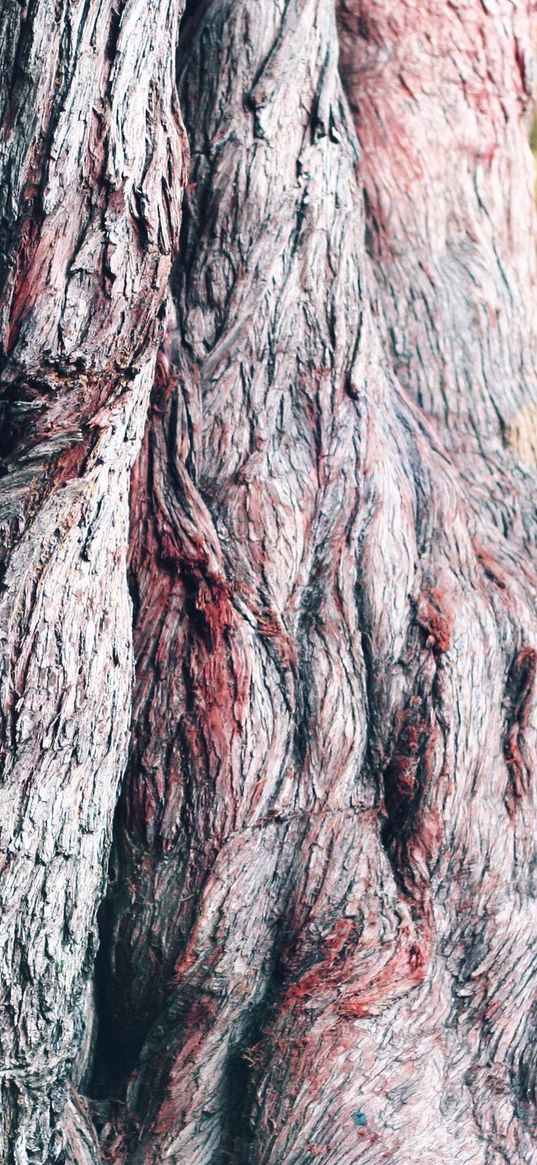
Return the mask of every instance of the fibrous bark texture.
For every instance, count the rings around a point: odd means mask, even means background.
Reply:
[[[156,0],[148,16],[145,3],[8,2],[0,15],[1,122],[0,185],[2,392],[0,511],[2,546],[0,733],[3,769],[0,793],[2,933],[0,965],[2,979],[0,1157],[6,1165],[94,1159],[79,1139],[83,1112],[75,1106],[62,1126],[65,1091],[88,1008],[88,989],[96,943],[96,910],[104,889],[113,814],[128,741],[132,668],[132,616],[126,581],[129,473],[141,439],[153,375],[160,313],[177,234],[181,187],[183,135],[175,103],[173,59],[179,10],[172,0]]]
[[[364,187],[367,216],[367,242],[375,270],[375,303],[382,325],[386,350],[400,382],[433,420],[465,481],[470,504],[535,554],[537,327],[534,166],[528,146],[535,68],[535,4],[526,0],[475,0],[447,5],[440,0],[404,0],[396,4],[338,0],[341,69],[361,145],[360,179]]]
[[[6,413],[5,737],[5,1039],[5,1160],[158,1165],[306,1165],[317,1158],[333,1165],[535,1165],[537,911],[535,514],[532,418],[535,406],[534,221],[527,129],[532,12],[524,3],[334,3],[324,0],[206,0],[188,3],[180,40],[177,90],[192,152],[179,251],[164,304],[182,189],[184,148],[174,95],[175,5],[68,6],[45,48],[46,2],[7,11],[6,28],[23,21],[6,132],[4,401]],[[112,814],[125,762],[95,980],[91,985],[96,908],[103,889]],[[144,424],[151,381],[148,419],[130,487],[130,610],[124,570],[128,476]],[[38,77],[51,96],[30,101]],[[130,625],[134,634],[135,676],[131,695]]]
[[[271,8],[251,2],[198,5],[183,33],[179,91],[193,155],[179,264],[173,284],[176,316],[154,396],[151,423],[134,479],[131,554],[138,662],[132,751],[119,811],[102,974],[107,1037],[119,1053],[114,1065],[104,1043],[102,1092],[126,1097],[120,1116],[107,1125],[108,1150],[133,1162],[307,1162],[318,1156],[334,1162],[467,1162],[531,1161],[533,1124],[534,822],[534,583],[527,563],[463,482],[423,413],[415,410],[391,373],[372,315],[382,291],[365,252],[358,154],[340,85],[333,11],[314,0]],[[492,359],[501,383],[510,379],[521,340],[514,330]],[[457,319],[437,308],[427,323],[456,344]],[[394,282],[394,298],[412,299],[412,278],[405,267]],[[468,312],[477,312],[489,291],[486,277]],[[530,401],[530,385],[519,379],[511,391]],[[433,352],[430,392],[442,374]],[[472,387],[466,382],[466,412],[473,410]],[[530,277],[513,264],[523,289]]]

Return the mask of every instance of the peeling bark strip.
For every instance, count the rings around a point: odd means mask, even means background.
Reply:
[[[7,1],[0,15],[0,245],[1,409],[2,413],[0,503],[2,586],[0,613],[1,880],[0,1159],[8,1165],[98,1161],[81,1105],[71,1104],[62,1130],[67,1081],[82,1033],[86,994],[96,945],[96,909],[103,892],[113,813],[126,756],[131,700],[131,608],[126,585],[129,473],[140,444],[153,377],[161,307],[177,238],[185,143],[174,91],[174,59],[180,4],[175,0],[118,3],[36,0],[24,5]]]
[[[408,402],[386,365],[369,304],[382,298],[371,282],[356,173],[357,149],[339,82],[334,10],[325,0],[267,4],[259,0],[209,0],[189,6],[180,59],[180,95],[193,157],[167,350],[161,354],[147,433],[133,479],[131,557],[137,667],[130,762],[120,802],[99,977],[101,1028],[94,1082],[104,1158],[131,1165],[310,1162],[447,1165],[455,1161],[517,1165],[537,1162],[533,1053],[537,959],[534,646],[537,642],[535,578],[514,534],[512,544],[464,485],[424,416]],[[522,331],[496,350],[498,384],[511,377]],[[523,379],[513,390],[524,408],[530,391]],[[406,303],[410,285],[403,269],[399,292]],[[431,350],[431,385],[441,376]]]

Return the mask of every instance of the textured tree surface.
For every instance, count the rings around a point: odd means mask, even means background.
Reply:
[[[10,1165],[308,1165],[534,1165],[537,1161],[537,738],[536,485],[537,435],[534,178],[528,142],[536,13],[526,0],[371,0],[203,0],[179,1],[8,1],[0,15],[3,88],[1,166],[2,454],[1,731],[2,969],[0,1159]]]
[[[2,381],[2,478],[0,484],[2,551],[0,725],[3,771],[0,799],[2,870],[0,1159],[21,1164],[85,1158],[77,1144],[82,1110],[70,1114],[62,1133],[62,1111],[83,1024],[96,944],[96,911],[104,888],[113,814],[128,744],[132,678],[132,622],[126,580],[129,472],[141,438],[154,371],[159,319],[177,235],[181,189],[183,132],[178,119],[172,61],[179,13],[173,0],[155,0],[148,19],[144,2],[133,0],[120,11],[108,2],[67,3],[39,0],[26,6],[7,0],[0,16],[2,127],[0,170]]]
[[[367,243],[375,268],[375,301],[383,322],[384,345],[399,380],[433,421],[464,479],[468,497],[481,518],[486,510],[495,524],[535,553],[535,467],[537,463],[537,331],[534,168],[527,144],[532,111],[532,85],[535,68],[535,6],[522,0],[445,4],[440,0],[411,0],[390,6],[383,1],[340,0],[341,67],[362,148],[359,176],[364,186],[367,214]]]

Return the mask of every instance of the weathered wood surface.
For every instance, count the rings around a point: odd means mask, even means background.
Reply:
[[[328,0],[203,0],[186,5],[177,84],[193,157],[168,308],[163,303],[181,193],[184,147],[172,89],[176,7],[129,2],[97,34],[110,47],[89,66],[83,38],[72,36],[74,81],[60,80],[41,164],[65,183],[64,201],[46,204],[48,175],[38,185],[36,227],[24,227],[22,128],[6,157],[13,176],[4,237],[15,247],[6,271],[5,397],[12,433],[3,485],[11,518],[4,599],[14,613],[5,655],[19,701],[7,748],[6,866],[2,881],[7,979],[4,1152],[16,1164],[61,1161],[63,1134],[72,1162],[135,1165],[304,1165],[316,1159],[336,1165],[534,1165],[535,1146],[536,800],[534,469],[515,427],[534,407],[534,219],[526,130],[530,9],[520,3],[340,5],[342,70],[361,143],[361,156],[339,75],[337,15]],[[92,1001],[88,994],[95,910],[103,886],[111,816],[125,757],[131,700],[132,741],[118,809],[96,984],[97,1045],[88,1025],[63,1117],[63,1082]],[[149,374],[162,327],[148,421],[130,492],[130,586],[134,604],[135,685],[131,698],[130,624],[124,562],[127,474],[144,424]],[[79,127],[95,101],[87,86],[103,94],[98,157]],[[110,209],[118,218],[120,272],[110,286]],[[47,66],[28,73],[46,79],[54,50],[30,21]],[[34,106],[17,90],[20,111],[41,143]],[[73,261],[69,230],[83,243],[83,265]],[[484,159],[472,147],[482,128]],[[474,92],[482,71],[487,100]]]

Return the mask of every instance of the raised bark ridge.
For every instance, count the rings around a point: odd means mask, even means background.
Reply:
[[[113,812],[129,739],[132,664],[132,616],[126,581],[129,474],[141,440],[154,369],[160,312],[177,238],[184,139],[175,99],[173,61],[180,7],[176,0],[157,0],[150,9],[138,0],[115,5],[92,0],[84,5],[39,0],[26,6],[7,2],[0,17],[0,73],[7,83],[2,92],[0,174],[2,389],[2,470],[0,504],[2,554],[0,728],[3,769],[0,793],[2,934],[0,969],[2,978],[0,1158],[11,1165],[98,1159],[90,1131],[82,1142],[83,1108],[75,1104],[62,1124],[66,1084],[81,1035],[96,942],[96,911],[104,889]]]
[[[105,1105],[104,1153],[135,1165],[162,1161],[308,1162],[318,1156],[328,1161],[424,1163],[534,1161],[533,982],[536,928],[533,881],[535,862],[535,583],[527,562],[469,496],[430,426],[387,373],[368,304],[376,299],[364,250],[361,199],[355,180],[357,152],[339,82],[332,9],[314,0],[271,8],[251,0],[198,5],[184,33],[179,89],[193,155],[180,261],[173,287],[177,316],[156,386],[150,425],[133,481],[131,566],[136,606],[137,674],[131,756],[117,820],[117,840],[101,970],[107,1036],[98,1059],[101,1092],[126,1098],[115,1112]],[[517,402],[524,406],[526,387],[517,383]]]

